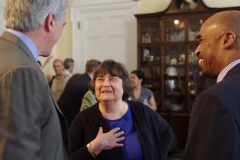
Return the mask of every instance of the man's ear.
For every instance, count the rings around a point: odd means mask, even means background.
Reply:
[[[225,49],[232,45],[236,39],[236,34],[234,32],[230,31],[229,31],[225,33],[224,40],[223,48]]]
[[[97,69],[93,69],[92,73],[94,74],[96,70]]]
[[[50,15],[49,13],[47,17],[46,18],[45,23],[45,27],[47,31],[51,32],[55,22],[55,16],[54,15],[50,13]]]

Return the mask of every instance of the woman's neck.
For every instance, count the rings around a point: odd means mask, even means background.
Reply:
[[[133,94],[135,98],[135,99],[139,99],[139,98],[141,94],[141,87],[143,86],[139,85],[133,88]]]
[[[104,118],[106,118],[110,120],[113,120],[121,118],[127,111],[128,110],[128,106],[126,102],[122,100],[116,103],[117,102],[103,102],[99,103],[99,109],[102,114]]]
[[[138,86],[133,87],[133,90],[139,91],[139,89],[140,91],[142,86],[140,85],[136,85]]]

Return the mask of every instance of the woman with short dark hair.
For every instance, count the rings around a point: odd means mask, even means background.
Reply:
[[[98,103],[84,110],[77,115],[71,125],[69,131],[71,148],[73,160],[85,159],[92,160],[90,159],[107,160],[134,160],[132,159],[143,160],[147,159],[154,160],[162,160],[166,159],[169,147],[170,147],[172,139],[172,130],[166,121],[150,108],[139,102],[135,101],[129,101],[128,98],[132,91],[132,87],[130,81],[128,72],[123,64],[112,60],[106,60],[97,67],[91,84],[91,90],[95,93]]]

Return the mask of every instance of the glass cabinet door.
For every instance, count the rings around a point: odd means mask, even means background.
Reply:
[[[159,67],[160,59],[160,51],[159,47],[142,47],[140,51],[140,56],[137,58],[140,58],[139,62],[140,70],[142,70],[144,72],[146,80],[145,85],[145,87],[152,88],[159,88],[160,86],[158,81],[160,76],[160,65]]]
[[[193,54],[198,44],[197,36],[198,36],[202,25],[207,18],[205,17],[192,16],[189,18],[172,18],[161,20],[152,19],[148,21],[142,21],[138,23],[138,68],[144,72],[146,79],[144,87],[151,89],[154,95],[159,111],[164,111],[171,109],[176,112],[182,113],[191,111],[191,109],[198,95],[203,91],[209,87],[215,82],[203,76],[201,69],[198,64],[198,58]]]
[[[185,41],[185,22],[186,21],[182,20],[174,19],[176,20],[168,21],[164,21],[163,23],[164,37],[164,41],[167,42],[168,42]]]
[[[160,103],[160,95],[161,97],[160,90],[160,52],[160,48],[158,47],[141,47],[139,52],[140,54],[138,57],[139,61],[138,59],[139,65],[138,63],[139,69],[143,71],[145,75],[145,82],[143,85],[143,86],[152,90],[153,91],[155,100],[157,105],[161,104]]]
[[[201,27],[204,21],[204,19],[196,19],[192,20],[189,20],[188,33],[188,40],[191,41],[196,41],[198,40],[197,37],[199,33]]]
[[[184,70],[185,62],[185,52],[184,54],[185,47],[180,45],[178,46],[165,46],[164,49],[164,77],[164,83],[165,87],[164,92],[164,109],[168,109],[170,108],[173,110],[184,110],[183,106],[185,105],[184,90],[184,82],[185,74]]]
[[[160,30],[159,27],[159,23],[149,23],[147,24],[141,24],[139,25],[140,29],[140,41],[138,42],[143,43],[158,43],[160,39],[159,38],[160,33],[159,35]]]

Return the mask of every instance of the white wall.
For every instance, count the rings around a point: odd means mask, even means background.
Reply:
[[[209,7],[214,8],[218,8],[231,7],[240,6],[240,0],[203,0],[204,3]]]
[[[170,4],[171,0],[141,0],[137,3],[139,3],[139,13],[152,13],[159,12],[165,10],[168,6]],[[240,6],[240,0],[203,0],[203,1],[208,7],[212,8],[216,8],[231,7]],[[186,1],[190,1],[192,0],[188,0]]]

